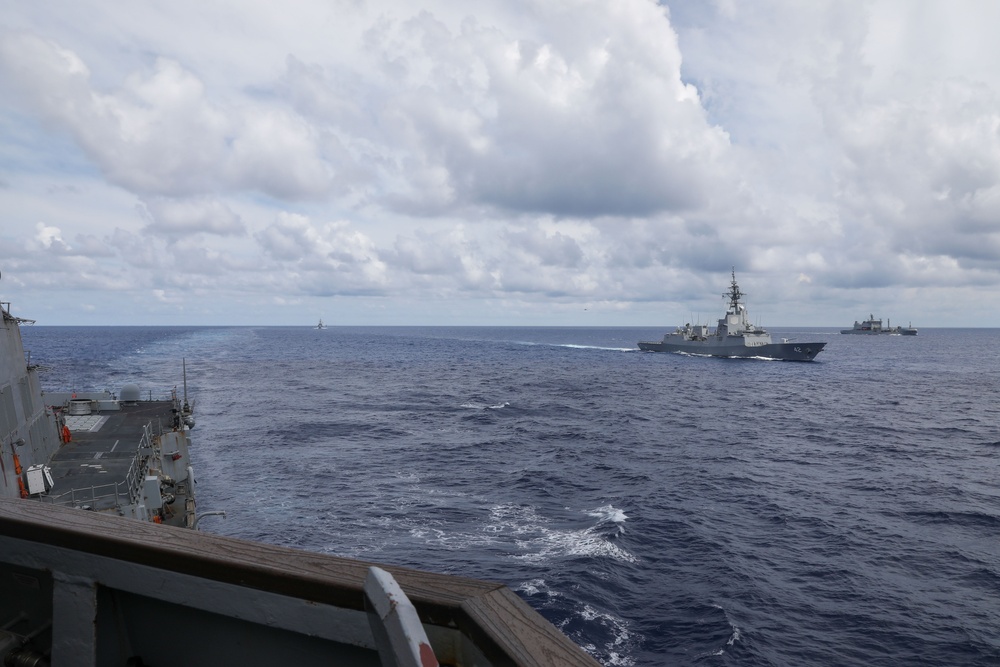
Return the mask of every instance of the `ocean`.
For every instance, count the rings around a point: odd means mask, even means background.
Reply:
[[[814,363],[718,359],[637,351],[636,341],[660,339],[664,330],[637,328],[353,327],[22,327],[22,337],[46,389],[112,389],[133,383],[156,394],[183,387],[182,358],[197,420],[192,446],[200,511],[225,510],[226,517],[205,517],[201,530],[296,548],[503,582],[604,665],[863,666],[1000,664],[1000,490],[996,484],[1000,439],[1000,329],[921,329],[918,337],[841,335],[834,329],[774,329],[774,336],[829,343]]]

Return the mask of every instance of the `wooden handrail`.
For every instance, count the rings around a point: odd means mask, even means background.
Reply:
[[[231,538],[172,526],[152,524],[111,515],[14,499],[0,499],[0,535],[162,569],[200,578],[363,612],[364,608],[363,584],[369,568],[373,563]],[[598,663],[505,586],[470,578],[426,572],[413,569],[379,565],[392,574],[415,607],[423,624],[456,629],[470,639],[494,664],[535,666],[574,665],[594,666]]]

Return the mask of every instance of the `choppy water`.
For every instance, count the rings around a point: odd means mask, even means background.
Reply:
[[[189,392],[196,402],[195,464],[199,480],[199,510],[224,509],[229,517],[204,519],[203,530],[299,548],[504,582],[603,663],[613,665],[976,665],[1000,663],[1000,498],[996,475],[1000,444],[1000,330],[922,330],[918,337],[854,337],[816,330],[772,332],[778,336],[830,342],[815,363],[726,360],[637,352],[635,341],[658,338],[663,332],[645,329],[389,328],[23,328],[33,361],[49,366],[42,383],[51,389],[117,389],[130,381],[155,390],[181,384],[180,359],[187,358]]]

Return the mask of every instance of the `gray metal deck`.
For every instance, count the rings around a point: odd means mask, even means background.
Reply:
[[[149,447],[150,438],[173,428],[174,416],[172,400],[139,402],[134,404],[120,404],[118,410],[101,410],[88,415],[66,415],[65,420],[71,434],[71,441],[63,445],[49,462],[54,485],[48,495],[54,503],[90,507],[101,512],[131,501],[129,494],[138,484],[137,476],[144,474],[143,457],[152,453]]]

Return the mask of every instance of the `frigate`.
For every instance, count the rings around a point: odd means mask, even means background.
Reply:
[[[811,361],[824,349],[826,342],[798,342],[784,339],[780,342],[773,342],[770,333],[765,329],[751,323],[745,306],[742,301],[745,295],[738,286],[733,268],[730,289],[722,296],[730,301],[727,311],[714,330],[709,325],[696,325],[686,324],[664,335],[662,340],[650,342],[642,341],[637,344],[642,351],[683,353],[731,358],[758,358],[793,361]]]
[[[429,667],[433,665],[599,665],[596,661],[503,584],[372,563],[214,535],[199,530],[199,520],[220,510],[197,512],[190,435],[194,425],[193,404],[184,397],[171,390],[160,398],[132,384],[118,392],[42,392],[36,363],[25,354],[19,327],[34,321],[12,315],[9,302],[0,304],[0,664],[24,667],[50,665],[332,665]]]

